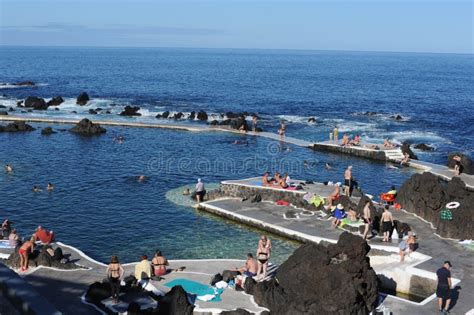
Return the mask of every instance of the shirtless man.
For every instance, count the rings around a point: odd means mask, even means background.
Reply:
[[[345,179],[344,186],[344,191],[345,195],[350,197],[350,193],[352,184],[352,167],[351,165],[345,170],[344,175],[344,181]]]
[[[382,213],[380,225],[381,225],[383,233],[383,238],[382,242],[388,242],[389,240],[390,233],[394,224],[392,215],[390,211],[389,212],[389,207],[387,204],[384,208],[384,212]]]
[[[271,186],[272,184],[269,179],[268,176],[269,176],[269,172],[265,172],[262,178],[262,186]]]
[[[369,231],[371,227],[372,221],[371,216],[371,212],[370,208],[371,202],[370,200],[367,200],[363,210],[363,217],[362,217],[364,224],[365,227],[363,236],[364,240],[367,240],[367,236]]]
[[[241,268],[236,268],[235,271],[239,271],[242,274],[248,277],[252,277],[256,276],[258,268],[258,266],[257,262],[251,253],[248,253],[247,255],[247,259],[244,266]]]
[[[5,167],[5,171],[8,173],[13,173],[13,167],[9,164],[8,163]]]

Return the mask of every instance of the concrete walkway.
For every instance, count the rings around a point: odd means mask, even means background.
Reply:
[[[441,266],[444,260],[450,259],[453,264],[452,276],[461,280],[459,284],[462,290],[456,290],[457,300],[451,312],[453,314],[464,314],[474,307],[474,300],[470,297],[474,291],[474,252],[467,249],[455,241],[442,239],[436,236],[430,224],[404,211],[392,211],[394,219],[408,223],[417,234],[417,238],[420,245],[420,249],[407,257],[404,263],[399,263],[398,252],[398,239],[394,239],[391,243],[382,243],[380,237],[375,237],[368,242],[373,249],[392,252],[392,259],[371,260],[373,266],[377,273],[392,275],[392,272],[403,273],[408,272],[436,279],[435,271]],[[248,201],[228,198],[200,203],[200,209],[226,218],[298,241],[311,241],[318,242],[322,241],[335,242],[343,231],[342,229],[335,229],[331,227],[331,222],[317,212],[310,216],[304,215],[302,211],[291,207],[279,206],[269,202],[252,203]],[[384,302],[384,306],[388,308],[395,314],[432,314],[436,312],[437,306],[434,294],[422,304],[415,303],[389,295]],[[297,219],[286,219],[283,214],[290,209],[301,213]]]
[[[65,255],[70,254],[69,259],[86,268],[77,270],[61,270],[47,267],[31,268],[28,272],[19,274],[48,301],[64,314],[101,314],[95,308],[82,302],[81,298],[86,291],[89,285],[106,277],[106,265],[94,260],[75,248],[58,242],[56,245],[61,247]],[[171,289],[163,285],[173,279],[182,278],[196,281],[208,285],[212,276],[224,270],[244,266],[245,260],[219,259],[215,260],[170,260],[170,269],[174,270],[182,266],[186,267],[182,272],[172,272],[164,276],[163,281],[151,281],[152,285],[164,294]],[[241,291],[236,291],[232,289],[225,289],[220,302],[210,302],[196,301],[194,314],[218,314],[224,310],[233,310],[237,308],[243,308],[257,314],[265,310],[254,303],[253,298]],[[136,263],[123,264],[125,275],[133,274]],[[13,250],[7,249],[0,249],[0,253],[9,254]]]

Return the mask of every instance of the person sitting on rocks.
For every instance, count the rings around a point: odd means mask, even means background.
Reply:
[[[347,213],[347,216],[351,222],[357,222],[358,220],[358,216],[356,211],[351,207],[349,207],[349,209]]]
[[[337,185],[335,185],[332,193],[328,196],[327,200],[328,206],[333,207],[334,203],[338,198],[339,200],[340,194],[340,187]]]
[[[135,277],[138,281],[142,280],[146,280],[150,279],[152,275],[151,264],[146,255],[142,255],[141,257],[141,261],[135,266]]]
[[[37,228],[34,235],[35,241],[39,241],[38,240],[45,244],[48,244],[54,241],[54,238],[55,236],[53,231],[48,231],[41,226],[37,226],[39,227]]]
[[[8,239],[8,238],[10,234],[12,229],[11,228],[11,222],[10,222],[7,217],[3,222],[1,227],[2,233],[2,235],[1,235],[3,239]]]
[[[269,172],[265,172],[262,178],[262,186],[272,186],[272,182],[269,178]]]
[[[350,141],[350,144],[356,146],[360,145],[361,139],[360,135],[358,133],[354,138],[354,139]]]
[[[20,271],[25,271],[28,269],[29,261],[29,255],[33,252],[35,244],[35,242],[34,238],[31,238],[31,240],[27,241],[19,248],[18,252],[20,256]]]
[[[257,261],[255,259],[251,253],[247,253],[247,259],[244,266],[240,268],[236,268],[231,271],[238,271],[242,274],[248,277],[253,277],[257,275],[258,265]]]
[[[289,186],[286,182],[285,177],[280,177],[278,183],[279,186],[284,189],[288,188]]]
[[[163,256],[160,250],[157,250],[152,260],[152,263],[154,274],[157,277],[165,275],[167,272],[167,267],[169,264],[165,256]]]
[[[408,165],[410,160],[410,155],[406,152],[403,153],[404,157],[404,158],[401,160],[400,165]]]
[[[8,238],[10,246],[16,249],[19,245],[20,247],[21,239],[16,230],[17,229],[13,229],[10,234]]]
[[[259,281],[264,280],[266,277],[272,245],[271,246],[271,241],[264,235],[262,235],[258,243],[257,252],[257,276],[256,280]]]

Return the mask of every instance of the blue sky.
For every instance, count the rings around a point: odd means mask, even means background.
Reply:
[[[34,1],[14,0],[0,0],[0,45],[63,46],[95,46],[241,48],[340,50],[415,52],[436,52],[473,53],[473,1],[389,1],[385,0],[373,1],[267,1],[222,0],[206,1],[115,1],[109,0],[63,1],[39,0]]]

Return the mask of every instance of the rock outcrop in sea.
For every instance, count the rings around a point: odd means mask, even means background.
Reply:
[[[47,103],[48,106],[57,106],[63,103],[64,101],[64,100],[61,96],[58,96],[54,97],[49,101]]]
[[[410,158],[411,159],[413,159],[417,160],[418,158],[416,154],[412,151],[409,143],[403,143],[401,147],[401,151],[405,154],[407,152]]]
[[[375,309],[378,298],[378,280],[375,272],[370,266],[369,258],[367,257],[370,247],[363,239],[345,231],[336,244],[325,245],[312,243],[306,243],[299,248],[279,267],[275,279],[258,283],[248,277],[245,284],[245,292],[253,295],[256,303],[269,309],[271,314],[356,314],[368,314]]]
[[[437,229],[436,233],[443,237],[458,239],[474,239],[474,192],[467,190],[463,181],[458,177],[454,177],[447,184],[431,173],[426,172],[422,174],[415,174],[402,185],[397,196],[397,201],[403,209],[413,213],[432,223]],[[460,206],[451,210],[452,214],[452,220],[447,220],[441,219],[441,212],[449,202],[459,202]]]
[[[94,124],[93,122],[86,118],[85,118],[78,122],[74,127],[70,129],[71,132],[79,134],[85,136],[91,136],[98,135],[102,134],[106,132],[106,129],[102,127],[98,124]]]
[[[434,149],[434,148],[424,143],[422,143],[414,145],[414,148],[422,151],[433,151]]]
[[[36,110],[46,110],[48,107],[48,105],[43,98],[36,97],[32,96],[30,96],[26,98],[24,102],[24,107],[28,108],[32,108]]]
[[[5,126],[0,125],[0,132],[18,132],[33,131],[36,129],[31,126],[27,124],[23,121],[17,121],[19,122],[14,122],[9,124]]]
[[[76,104],[81,105],[81,106],[86,105],[89,100],[90,100],[89,96],[86,92],[82,92],[77,98],[76,100]]]
[[[124,116],[141,116],[141,113],[137,112],[140,110],[140,107],[136,106],[131,106],[127,105],[124,109],[119,115]]]
[[[50,245],[42,245],[39,249],[34,251],[30,256],[29,263],[29,267],[36,267],[40,266],[51,267],[59,269],[67,270],[78,269],[84,268],[73,263],[63,259],[64,258],[63,254],[62,249],[58,247],[54,251]],[[17,250],[9,256],[8,259],[2,260],[6,265],[12,268],[19,268],[20,264],[20,256]],[[52,254],[48,253],[47,249],[51,249]]]
[[[50,135],[55,133],[57,132],[53,130],[52,127],[48,127],[50,126],[46,127],[41,130],[41,134],[44,135]]]
[[[467,156],[461,153],[455,152],[450,154],[449,154],[448,158],[447,165],[449,168],[454,169],[455,163],[454,159],[452,158],[456,155],[460,157],[461,157],[461,172],[467,174],[474,175],[474,164],[472,160]]]

